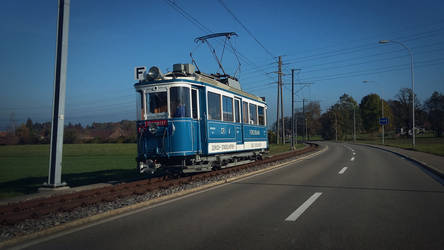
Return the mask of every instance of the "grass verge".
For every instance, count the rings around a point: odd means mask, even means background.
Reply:
[[[414,150],[412,147],[412,138],[386,138],[384,145],[389,146],[412,150],[429,153],[441,156],[444,156],[444,137],[438,138],[440,137],[416,137],[416,146]],[[380,138],[376,139],[371,139],[367,138],[362,140],[358,140],[359,143],[363,143],[372,144],[382,145],[382,142]]]

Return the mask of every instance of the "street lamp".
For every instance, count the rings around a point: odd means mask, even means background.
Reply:
[[[414,89],[414,79],[413,60],[413,56],[411,50],[404,44],[400,42],[391,40],[380,40],[379,42],[380,44],[391,43],[396,43],[407,49],[408,52],[411,58],[411,72],[412,92],[412,136],[412,147],[415,148],[415,109],[414,96],[415,98]]]
[[[383,119],[384,115],[384,105],[382,95],[383,97],[383,86],[381,87],[382,89],[382,94],[380,98],[381,100],[381,116]],[[385,144],[384,139],[384,124],[381,124],[382,128],[382,145],[384,145]],[[364,80],[363,83],[369,83],[370,81],[366,80]],[[375,82],[373,81],[371,81],[371,82]]]

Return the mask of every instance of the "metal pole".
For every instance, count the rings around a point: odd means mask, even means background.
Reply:
[[[336,137],[336,143],[338,139],[338,133],[337,135],[338,130],[337,121],[337,117],[336,110],[334,114],[335,114],[335,121],[336,131],[335,129]]]
[[[303,123],[304,129],[303,131],[305,134],[303,137],[303,140],[306,141],[306,121],[305,108],[305,98],[303,98],[303,118],[304,116],[303,120],[304,118]]]
[[[354,122],[353,126],[354,132],[354,137],[353,139],[355,144],[356,142],[356,126],[355,111],[355,105],[353,105],[353,112],[354,110],[353,114]]]
[[[381,44],[390,43],[396,43],[407,49],[408,52],[411,58],[411,72],[412,92],[412,147],[415,148],[415,105],[414,101],[415,97],[414,90],[414,82],[413,55],[410,49],[404,44],[400,42],[391,40],[382,40],[378,42]]]
[[[413,119],[412,117],[413,126],[412,124],[413,135],[413,139],[412,144],[413,142],[413,147],[414,149],[416,145],[415,138],[416,134],[415,127],[415,102],[414,85],[414,79],[413,60],[413,56],[410,50],[410,49],[405,46],[408,50],[411,57],[411,72],[412,90],[412,113]]]
[[[280,142],[280,127],[279,114],[280,110],[279,106],[280,96],[280,77],[279,73],[280,63],[280,58],[279,56],[278,67],[278,73],[277,90],[277,104],[276,121],[276,144],[279,144]]]
[[[381,115],[383,119],[384,117],[384,105],[382,97],[381,98]],[[384,136],[385,138],[384,125],[385,124],[382,124],[382,142],[383,146],[385,143]]]
[[[279,76],[280,94],[281,100],[280,98],[281,104],[281,114],[282,132],[282,144],[285,144],[285,126],[284,117],[283,100],[283,95],[282,70],[282,63],[281,56],[279,56],[279,70],[278,72]]]
[[[280,125],[279,120],[279,98],[280,94],[279,81],[279,75],[278,75],[277,92],[277,104],[276,121],[276,144],[279,144],[279,139],[280,135],[279,130]]]
[[[70,0],[59,0],[57,30],[57,40],[55,64],[54,98],[53,102],[52,123],[51,135],[50,156],[49,172],[48,181],[45,186],[56,188],[55,187],[65,186],[67,184],[61,182],[63,144],[64,122],[65,101],[66,81],[67,58],[68,48],[68,38],[69,18]]]
[[[292,69],[292,98],[291,113],[292,111],[291,120],[292,118],[291,127],[291,149],[293,150],[295,149],[294,144],[294,69]]]

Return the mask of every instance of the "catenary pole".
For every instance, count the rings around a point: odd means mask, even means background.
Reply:
[[[280,110],[279,106],[280,96],[280,83],[279,78],[280,80],[279,69],[279,61],[278,63],[278,73],[277,90],[277,101],[276,108],[277,106],[276,119],[276,144],[279,144],[280,142],[280,129],[279,114]],[[279,58],[280,60],[280,57]]]
[[[51,135],[50,150],[50,159],[48,181],[45,186],[56,188],[55,187],[65,186],[67,184],[61,182],[62,164],[63,141],[64,127],[65,98],[66,86],[67,57],[68,49],[68,36],[69,22],[70,0],[59,0],[58,5],[57,39],[55,65],[54,96],[53,103]]]
[[[292,97],[291,114],[292,112],[291,119],[291,149],[293,150],[295,149],[294,144],[294,71],[296,70],[292,69]]]
[[[353,140],[356,145],[356,117],[355,115],[356,107],[353,103],[353,132],[354,130],[353,136]]]
[[[283,93],[282,70],[282,58],[283,57],[279,56],[279,60],[278,65],[279,69],[278,70],[279,79],[280,93],[281,111],[281,116],[282,134],[282,144],[285,144],[285,124],[284,119],[283,100]]]

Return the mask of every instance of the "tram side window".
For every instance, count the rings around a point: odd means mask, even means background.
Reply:
[[[147,93],[146,96],[146,100],[148,108],[147,107],[148,114],[154,114],[163,113],[167,112],[167,92],[165,91],[166,92],[161,92]]]
[[[235,122],[238,123],[240,122],[240,101],[236,99],[235,100]]]
[[[186,87],[171,87],[170,90],[170,107],[171,117],[190,117],[190,88]]]
[[[249,104],[250,118],[250,124],[257,124],[257,109],[255,104]]]
[[[258,117],[259,125],[265,125],[265,120],[264,107],[258,106]]]
[[[145,111],[143,101],[143,95],[142,91],[137,91],[136,98],[137,115],[136,119],[139,120],[144,120],[145,115]]]
[[[223,96],[223,120],[226,121],[233,121],[233,99],[229,97]]]
[[[212,92],[208,92],[208,119],[211,120],[221,120],[221,111],[220,94],[217,94]]]
[[[198,106],[197,95],[197,91],[196,89],[192,89],[192,118],[194,119],[198,119]]]
[[[243,110],[242,114],[243,112],[243,122],[244,124],[248,124],[248,104],[247,102],[243,102],[242,106],[243,104],[242,110]]]

